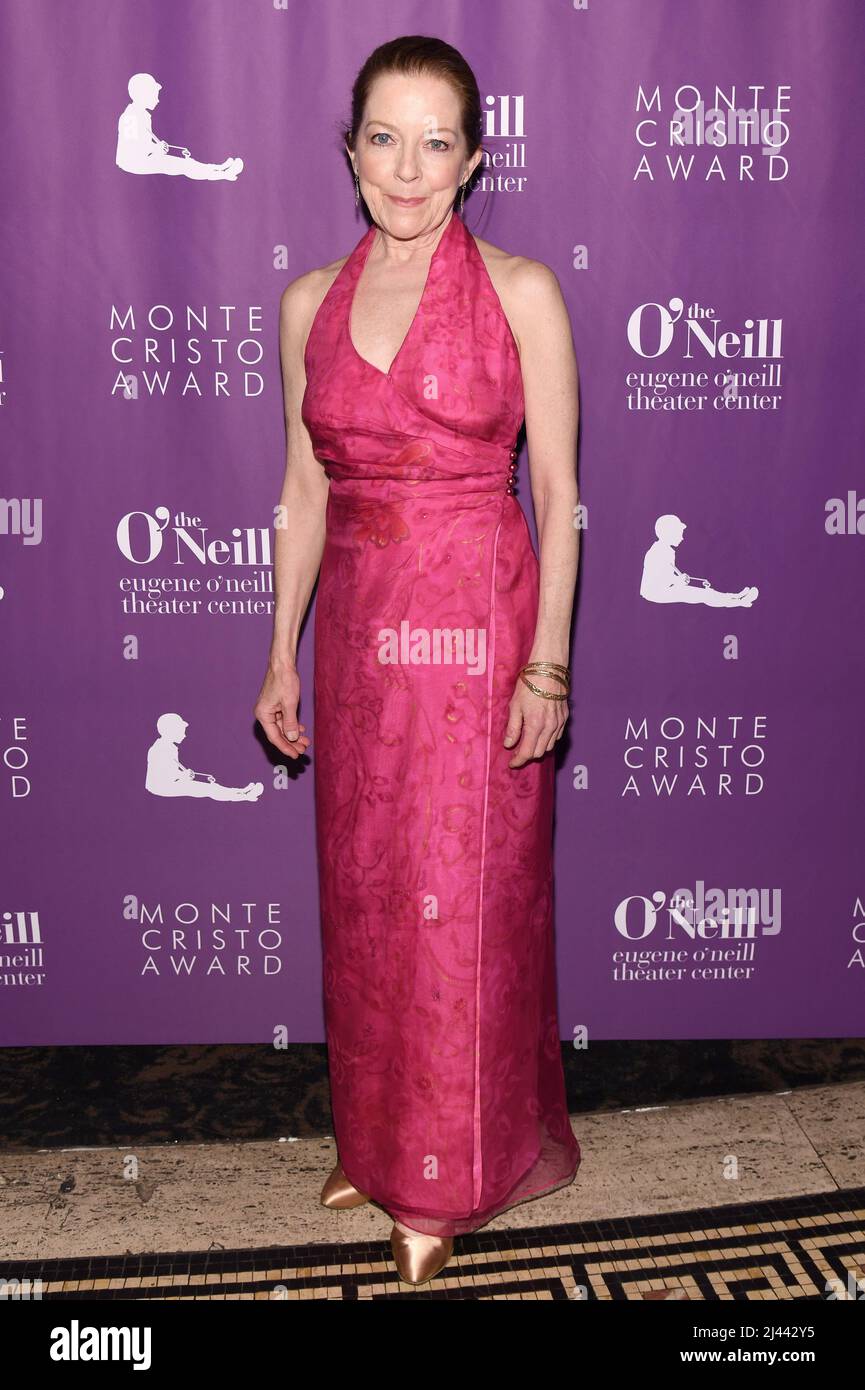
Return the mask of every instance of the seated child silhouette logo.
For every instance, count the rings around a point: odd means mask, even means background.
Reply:
[[[686,526],[676,514],[664,514],[655,521],[656,540],[645,553],[640,589],[641,596],[646,600],[657,603],[674,603],[701,604],[712,607],[751,607],[758,594],[758,589],[752,585],[736,593],[716,590],[708,579],[686,575],[675,565],[675,549],[682,540]]]
[[[195,160],[186,147],[170,144],[157,138],[152,132],[150,112],[158,102],[161,86],[149,73],[137,73],[130,78],[128,85],[130,102],[119,118],[116,163],[124,171],[135,174],[154,174],[181,175],[194,180],[235,180],[243,167],[243,159],[231,157],[219,165]]]
[[[185,738],[188,723],[175,713],[163,713],[157,721],[158,738],[148,750],[145,786],[148,791],[158,796],[207,798],[219,801],[256,801],[264,791],[263,782],[253,782],[242,788],[228,787],[220,784],[212,774],[198,773],[183,766],[179,759],[177,745]]]

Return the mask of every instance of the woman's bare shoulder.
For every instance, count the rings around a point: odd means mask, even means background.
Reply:
[[[563,303],[561,288],[555,272],[543,262],[529,257],[510,253],[479,237],[474,238],[518,345],[533,317],[545,315],[554,303]]]
[[[281,331],[287,335],[296,335],[301,341],[305,341],[317,311],[337,276],[349,257],[350,252],[328,264],[302,273],[294,279],[283,289],[280,300],[280,319]]]

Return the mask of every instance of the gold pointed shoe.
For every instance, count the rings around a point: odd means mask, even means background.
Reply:
[[[445,1267],[453,1254],[453,1238],[431,1236],[419,1232],[410,1234],[403,1231],[394,1223],[390,1238],[391,1249],[400,1278],[405,1282],[414,1285],[422,1284],[430,1280]]]
[[[370,1200],[369,1196],[361,1192],[352,1185],[343,1172],[341,1164],[337,1163],[324,1185],[321,1194],[321,1205],[333,1209],[348,1209],[362,1205]]]

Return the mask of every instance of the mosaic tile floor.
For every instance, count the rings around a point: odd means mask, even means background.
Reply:
[[[0,1281],[41,1281],[38,1291],[43,1300],[294,1300],[301,1299],[374,1300],[401,1298],[476,1300],[718,1300],[769,1301],[862,1297],[865,1292],[865,1186],[799,1197],[648,1216],[503,1231],[483,1231],[457,1239],[451,1264],[431,1282],[416,1289],[399,1282],[386,1241],[345,1245],[320,1244],[32,1261],[0,1264]]]

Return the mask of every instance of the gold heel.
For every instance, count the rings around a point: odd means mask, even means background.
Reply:
[[[400,1278],[406,1283],[418,1285],[429,1281],[446,1266],[453,1253],[453,1237],[435,1237],[418,1232],[408,1233],[401,1230],[394,1224],[390,1238],[391,1249]]]
[[[369,1196],[359,1191],[349,1182],[342,1169],[341,1164],[337,1163],[323,1187],[320,1200],[323,1206],[333,1209],[347,1209],[356,1207],[366,1203],[370,1200]]]

